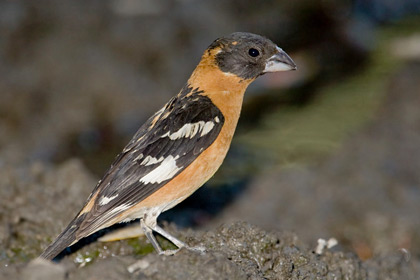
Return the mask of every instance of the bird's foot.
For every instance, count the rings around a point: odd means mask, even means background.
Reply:
[[[159,255],[171,256],[176,254],[180,249],[174,249],[172,250],[163,250],[159,252]]]
[[[201,246],[193,246],[195,247],[186,246],[185,248],[192,251],[202,254],[205,254],[207,250],[205,247]]]
[[[170,256],[174,255],[179,252],[182,248],[188,249],[188,250],[202,254],[205,254],[206,250],[206,248],[201,246],[195,246],[193,247],[186,245],[177,249],[160,251],[159,254],[160,255]]]

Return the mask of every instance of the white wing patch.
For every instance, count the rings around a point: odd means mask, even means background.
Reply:
[[[106,215],[108,216],[111,216],[112,214],[121,212],[125,210],[126,210],[132,206],[131,204],[123,204],[121,205],[117,207],[116,207],[109,212],[110,213]]]
[[[150,165],[158,163],[163,161],[164,159],[164,157],[162,156],[158,159],[149,155],[150,156],[148,156],[139,164],[147,166]]]
[[[134,160],[134,161],[138,161],[142,159],[144,157],[143,154],[141,154],[137,156]]]
[[[165,134],[161,136],[161,138],[168,137],[172,140],[176,140],[183,137],[188,138],[193,138],[196,134],[201,132],[200,137],[201,137],[207,134],[212,130],[214,126],[214,122],[210,121],[207,122],[201,121],[194,123],[188,123],[181,127],[178,131],[171,133],[170,132],[170,131]]]
[[[200,137],[204,136],[205,135],[210,132],[213,128],[214,127],[214,123],[210,121],[208,122],[206,122],[203,127],[201,133]]]
[[[172,178],[178,171],[182,169],[182,167],[178,167],[176,164],[176,160],[180,157],[178,156],[174,157],[170,155],[161,162],[159,166],[158,166],[146,175],[139,180],[142,183],[149,184],[160,183],[164,181]]]
[[[118,197],[119,194],[116,194],[116,195],[109,197],[102,196],[102,197],[99,202],[99,205],[102,206],[108,204],[109,202],[117,197]]]

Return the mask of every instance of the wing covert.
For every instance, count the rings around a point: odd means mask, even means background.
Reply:
[[[94,190],[99,193],[95,196],[96,201],[79,228],[79,235],[85,236],[94,232],[102,225],[125,210],[137,204],[158,190],[187,167],[205,150],[213,143],[219,134],[224,123],[224,116],[208,97],[198,94],[196,89],[195,94],[174,97],[159,111],[148,120],[138,131],[123,151],[114,161],[108,171]]]

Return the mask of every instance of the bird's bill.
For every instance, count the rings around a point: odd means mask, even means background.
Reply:
[[[270,57],[267,61],[265,66],[264,73],[271,72],[285,71],[296,70],[297,68],[296,64],[294,62],[289,56],[286,52],[284,52],[281,48],[277,47],[277,53]]]

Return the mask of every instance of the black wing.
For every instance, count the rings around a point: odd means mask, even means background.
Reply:
[[[122,153],[118,155],[111,167],[96,187],[93,193],[98,192],[94,206],[86,215],[76,234],[80,237],[84,237],[96,231],[99,227],[130,207],[140,202],[159,189],[188,166],[205,150],[212,144],[219,134],[224,122],[224,117],[220,111],[211,101],[208,97],[198,94],[197,90],[193,91],[189,88],[190,92],[195,93],[188,96],[182,95],[175,97],[163,108],[148,120],[138,131]]]

